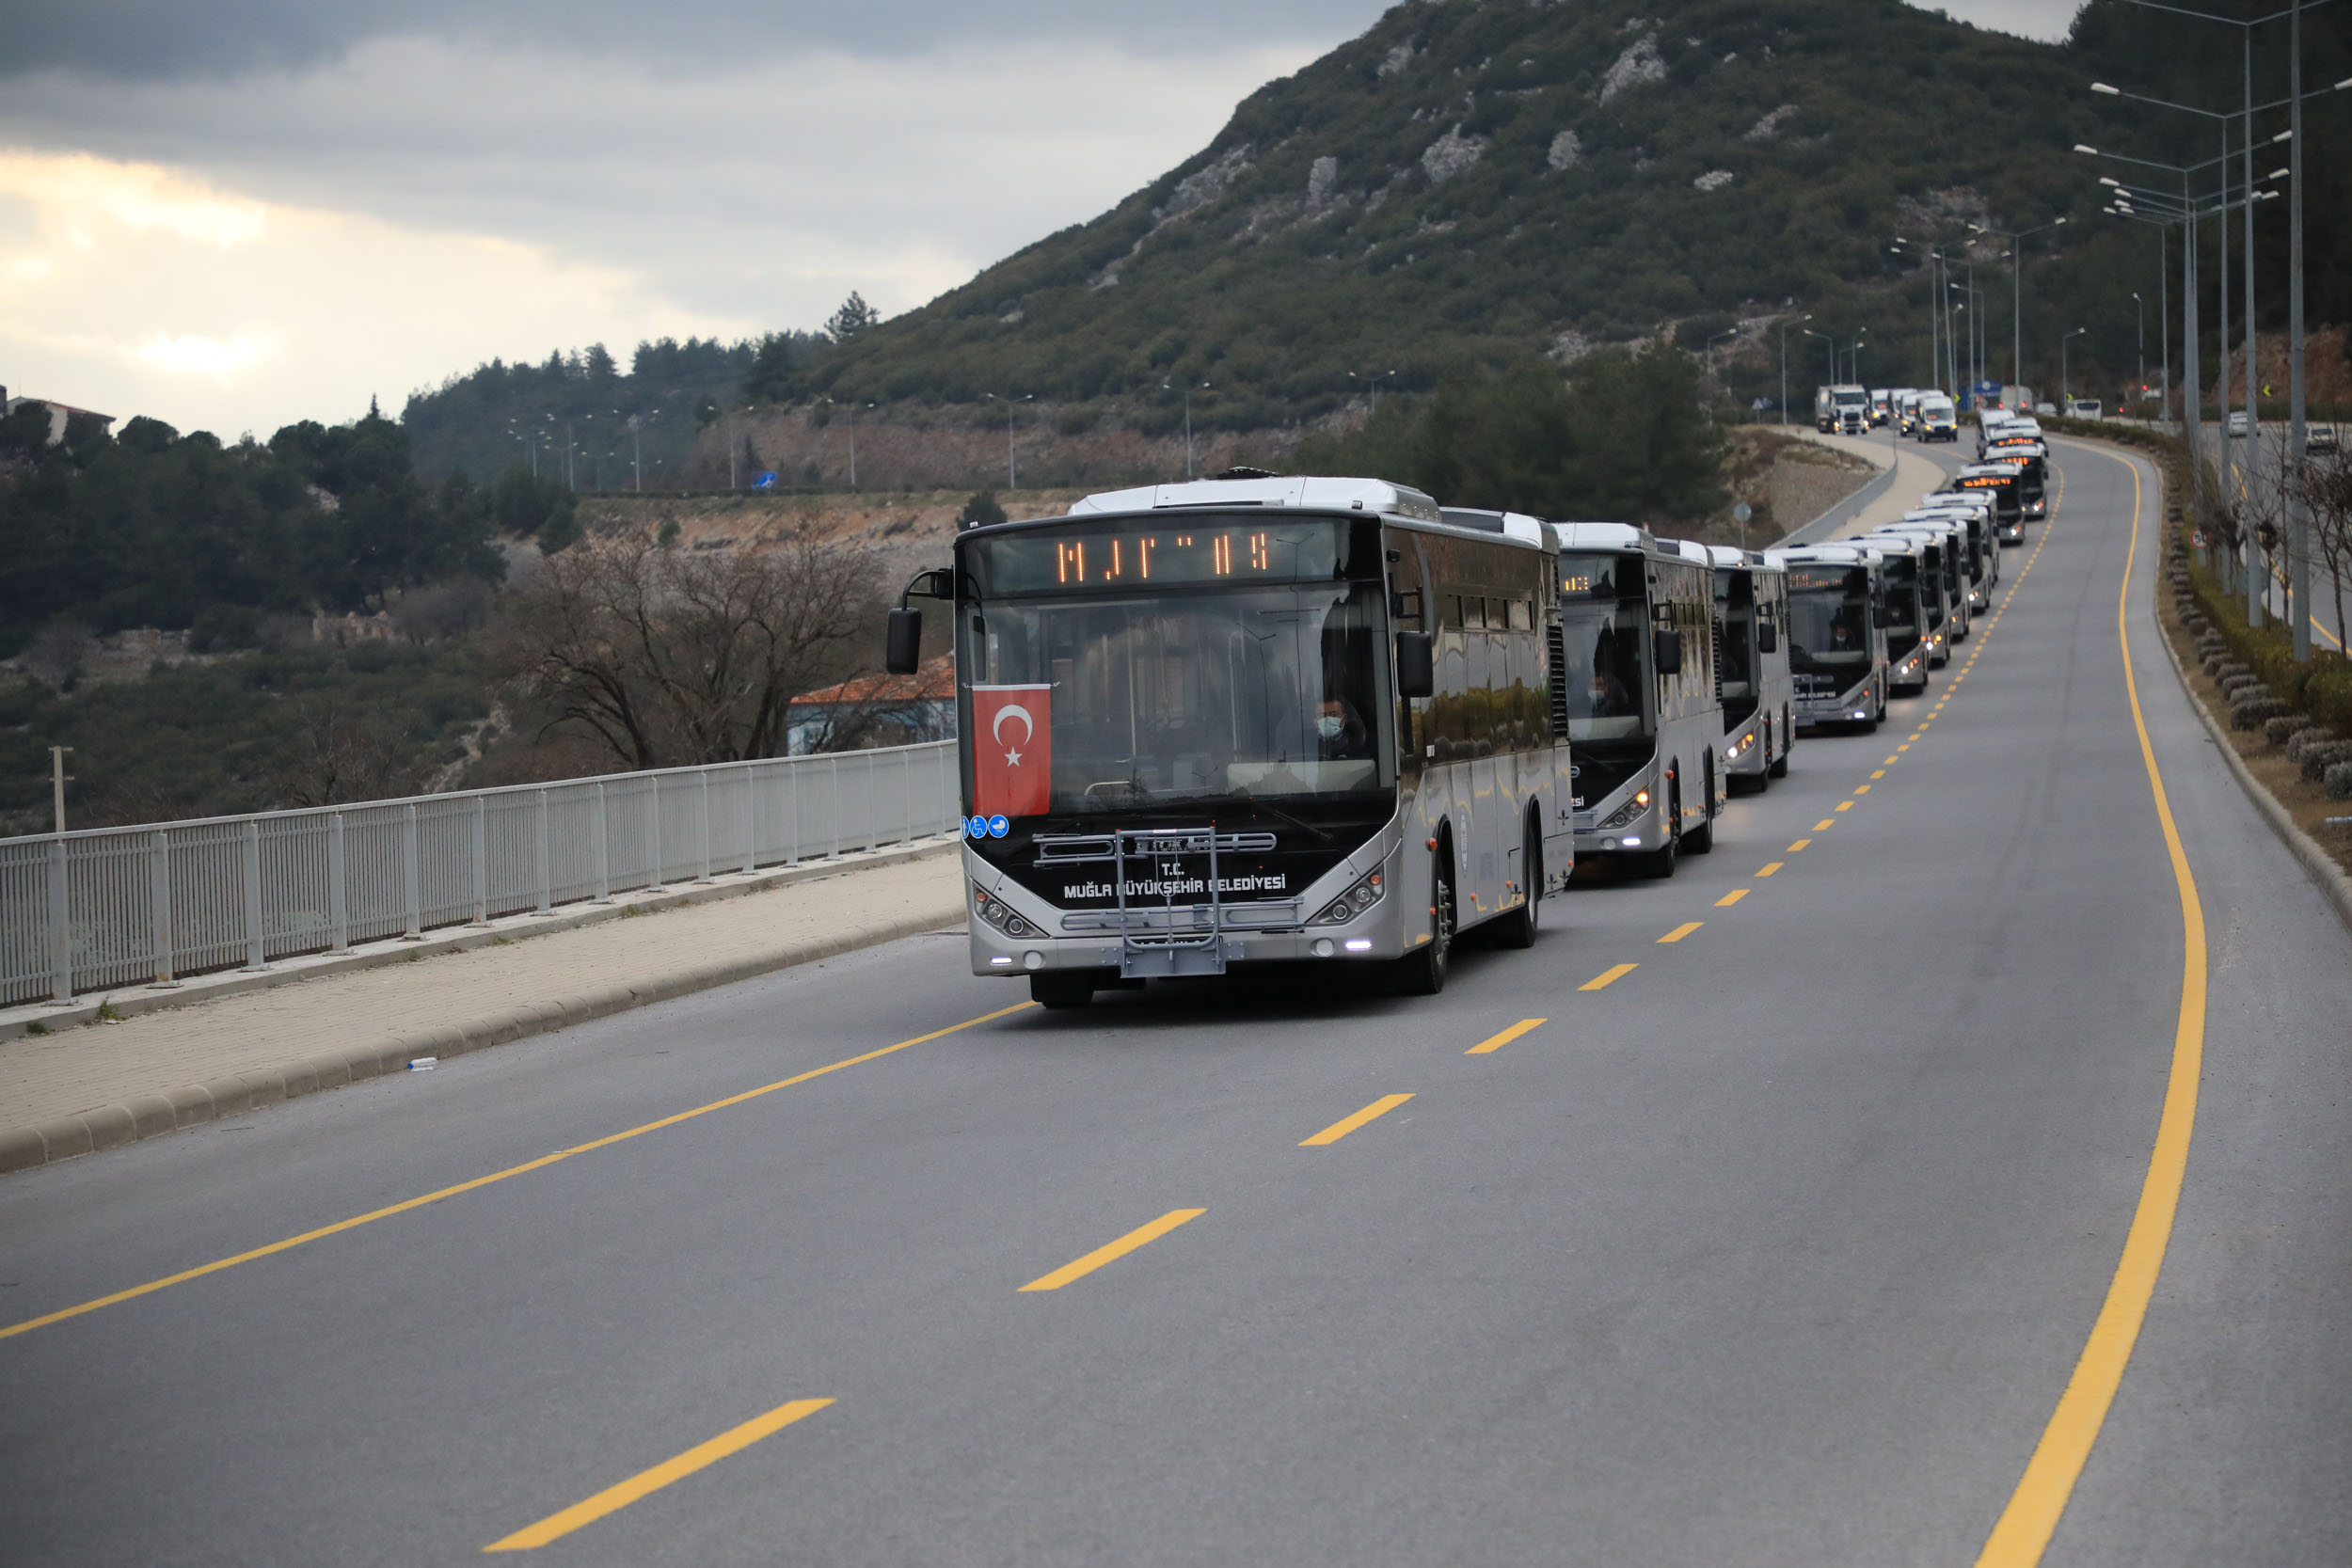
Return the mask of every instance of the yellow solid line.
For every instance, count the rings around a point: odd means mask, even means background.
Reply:
[[[1019,1288],[1022,1292],[1055,1291],[1134,1251],[1206,1212],[1204,1209],[1175,1210]]]
[[[792,1401],[483,1548],[486,1553],[524,1550],[543,1546],[745,1448],[770,1434],[835,1402],[830,1398]]]
[[[1583,991],[1596,991],[1605,988],[1615,981],[1631,973],[1639,966],[1635,963],[1619,963],[1578,988]]]
[[[1756,874],[1759,878],[1768,878],[1773,875],[1782,868],[1785,863],[1776,861],[1766,864]]]
[[[1687,922],[1657,940],[1661,944],[1677,942],[1702,927],[1704,922]]]
[[[1810,838],[1804,838],[1793,842],[1789,845],[1787,852],[1791,853],[1801,852],[1811,843]]]
[[[1035,1004],[1025,1002],[628,1130],[323,1227],[292,1237],[17,1323],[0,1327],[0,1340],[282,1252],[560,1163],[570,1158],[660,1130],[1021,1011]]]
[[[2135,483],[2133,519],[2117,621],[2130,708],[2173,876],[2183,922],[2182,981],[2168,1087],[2146,1178],[2110,1288],[2079,1359],[2015,1490],[1978,1558],[1979,1568],[2031,1568],[2038,1564],[2060,1518],[2125,1371],[2157,1279],[2181,1193],[2193,1130],[2201,1071],[2206,995],[2207,942],[2203,913],[2142,714],[2132,670],[2126,611],[2141,510],[2139,469],[2127,463]]]
[[[1548,1020],[1541,1018],[1534,1018],[1521,1021],[1470,1048],[1465,1053],[1470,1054],[1489,1053],[1542,1025]]]
[[[1745,897],[1750,890],[1743,888],[1733,890],[1716,901],[1716,907],[1730,907]]]
[[[1319,1147],[1333,1144],[1355,1131],[1409,1101],[1414,1096],[1408,1092],[1386,1096],[1301,1142],[1300,1147]]]

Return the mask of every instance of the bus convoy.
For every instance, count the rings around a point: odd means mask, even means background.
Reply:
[[[1441,990],[1457,941],[1474,930],[1507,948],[1533,944],[1545,895],[1565,891],[1580,861],[1670,878],[1681,855],[1708,853],[1727,799],[1785,776],[1801,729],[1877,726],[1890,695],[1921,691],[1998,581],[1999,500],[1960,483],[1874,534],[1757,552],[1661,538],[1640,527],[1440,507],[1418,489],[1365,478],[1275,476],[1245,468],[1216,478],[1089,495],[1057,516],[970,527],[955,539],[953,566],[918,573],[889,617],[887,668],[911,674],[922,655],[922,598],[946,605],[956,689],[973,972],[1021,976],[1047,1008],[1085,1006],[1097,992],[1270,963],[1345,960],[1376,967],[1408,994]]]

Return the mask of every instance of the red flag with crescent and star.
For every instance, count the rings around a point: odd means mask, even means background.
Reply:
[[[1010,817],[1041,816],[1048,812],[1051,793],[1050,685],[973,687],[974,814],[983,816],[1001,815]]]

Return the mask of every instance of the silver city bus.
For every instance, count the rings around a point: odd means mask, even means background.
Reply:
[[[1937,522],[1957,518],[1966,529],[1964,562],[1968,583],[1968,601],[1972,615],[1990,610],[1992,591],[1999,580],[1999,555],[1995,540],[1993,503],[1980,492],[1933,492],[1899,520],[1905,524]]]
[[[1622,856],[1652,876],[1672,876],[1678,854],[1710,850],[1714,817],[1728,790],[1720,758],[1723,726],[1714,672],[1712,567],[1637,527],[1612,523],[1556,524],[1568,732],[1575,754],[1574,826],[1578,855]]]
[[[1842,724],[1874,730],[1886,710],[1887,664],[1883,557],[1867,544],[1848,543],[1797,546],[1766,552],[1787,570],[1791,671],[1799,726]]]
[[[1716,664],[1724,719],[1723,765],[1730,793],[1761,793],[1772,779],[1786,776],[1795,733],[1794,699],[1787,638],[1786,570],[1767,562],[1761,553],[1724,546],[1708,546],[1714,575]]]
[[[1944,661],[1931,658],[1926,630],[1929,604],[1941,598],[1927,560],[1928,548],[1925,540],[1875,532],[1867,537],[1868,545],[1882,555],[1889,696],[1913,696],[1927,689],[1931,666]]]
[[[1923,580],[1922,601],[1929,610],[1927,637],[1931,663],[1941,667],[1952,654],[1958,641],[1967,639],[1972,624],[1966,570],[1967,530],[1964,519],[1949,515],[1920,522],[1899,522],[1883,525],[1863,538],[1871,544],[1884,537],[1910,537],[1928,546],[1927,563],[1932,581]]]
[[[1563,886],[1573,867],[1568,747],[1557,693],[1556,554],[1533,520],[1513,519],[1494,531],[1448,524],[1426,495],[1364,478],[1258,478],[1160,485],[1087,497],[1063,516],[975,528],[956,538],[954,569],[918,574],[906,596],[952,599],[974,973],[1025,976],[1044,1006],[1084,1006],[1097,990],[1276,960],[1390,963],[1402,989],[1427,993],[1443,987],[1456,933],[1493,922],[1506,946],[1534,942],[1541,895]],[[921,612],[903,602],[890,616],[888,667],[912,670],[920,652]]]

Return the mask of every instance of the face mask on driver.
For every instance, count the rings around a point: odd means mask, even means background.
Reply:
[[[1329,739],[1336,738],[1341,735],[1343,725],[1341,716],[1327,715],[1319,716],[1317,722],[1318,733],[1323,738]]]

